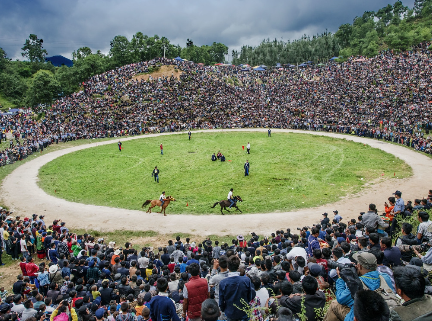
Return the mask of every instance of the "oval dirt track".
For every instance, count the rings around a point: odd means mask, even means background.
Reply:
[[[315,223],[322,218],[321,214],[327,211],[330,215],[333,210],[337,209],[346,222],[348,218],[357,218],[360,211],[367,211],[369,203],[376,203],[379,210],[383,210],[383,204],[392,193],[397,189],[402,191],[402,197],[405,201],[426,196],[429,189],[431,189],[432,173],[431,169],[432,159],[419,153],[401,146],[370,139],[332,133],[272,129],[272,135],[282,132],[298,133],[327,136],[363,143],[382,150],[398,157],[407,163],[413,170],[413,176],[405,179],[387,180],[367,187],[359,194],[349,196],[335,203],[296,211],[256,214],[232,215],[179,215],[169,214],[169,209],[166,217],[156,213],[148,214],[141,210],[131,210],[75,203],[49,195],[37,186],[39,168],[60,156],[80,150],[108,144],[114,144],[118,142],[113,140],[73,147],[45,154],[20,166],[5,178],[1,187],[2,198],[5,205],[14,210],[16,214],[23,216],[30,216],[34,213],[46,215],[45,222],[50,222],[57,218],[63,219],[69,227],[109,231],[122,229],[131,230],[151,230],[166,234],[167,233],[185,232],[204,235],[244,234],[254,231],[267,234],[281,228],[294,228]],[[125,141],[168,134],[155,134],[119,139]],[[226,131],[260,131],[267,136],[267,129],[235,129]],[[213,132],[222,130],[206,130],[201,132]],[[183,132],[174,134],[187,134]]]

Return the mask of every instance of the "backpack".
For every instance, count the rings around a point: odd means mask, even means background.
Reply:
[[[58,315],[55,318],[54,316],[54,321],[69,321],[69,317],[68,317],[67,313],[63,312],[62,313]]]
[[[388,285],[386,281],[382,275],[379,275],[380,281],[380,286],[374,292],[378,293],[384,300],[387,304],[390,310],[391,309],[402,305],[402,301],[400,297],[392,291],[392,290]],[[368,289],[368,287],[361,281],[364,289]]]

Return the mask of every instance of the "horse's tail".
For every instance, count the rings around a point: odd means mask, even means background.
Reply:
[[[147,200],[142,204],[142,208],[145,208],[143,207],[151,203],[151,200]]]
[[[220,203],[218,202],[214,203],[214,205],[210,208],[213,208],[218,204]]]

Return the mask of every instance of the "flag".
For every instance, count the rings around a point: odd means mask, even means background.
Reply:
[[[244,150],[244,146],[242,146],[243,151]]]
[[[186,205],[187,207],[188,205],[188,201]]]

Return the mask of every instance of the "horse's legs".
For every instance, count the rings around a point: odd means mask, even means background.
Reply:
[[[235,207],[237,211],[240,211],[241,214],[242,212],[236,205]]]
[[[222,206],[221,204],[221,214],[224,215],[223,211],[222,211],[224,208],[223,204]]]
[[[151,213],[151,210],[153,206],[150,206],[147,212],[147,213]]]

